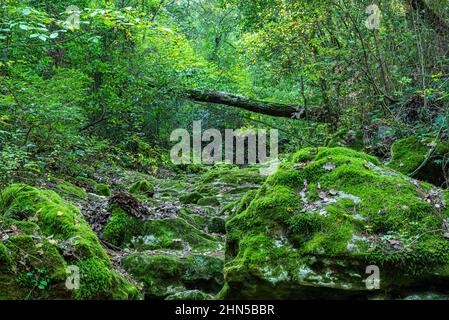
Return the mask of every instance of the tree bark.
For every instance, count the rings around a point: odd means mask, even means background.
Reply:
[[[234,107],[262,114],[278,117],[282,117],[300,119],[304,119],[306,115],[304,106],[283,103],[266,101],[262,100],[249,98],[238,95],[220,91],[200,90],[191,89],[184,92],[181,95],[188,99],[193,101],[225,105]]]

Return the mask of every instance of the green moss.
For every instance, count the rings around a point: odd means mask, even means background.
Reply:
[[[209,220],[208,225],[208,231],[212,233],[226,234],[226,229],[225,224],[226,226],[226,222],[223,218],[217,217],[213,217]]]
[[[179,165],[176,165],[175,168],[178,172],[184,172],[190,174],[197,174],[206,171],[206,168],[201,164],[183,164]]]
[[[391,151],[392,155],[388,166],[397,171],[406,174],[414,173],[423,163],[428,156],[433,147],[434,140],[430,138],[421,138],[414,136],[405,139],[399,140],[392,145]],[[431,157],[425,166],[416,173],[415,177],[418,179],[427,181],[440,186],[444,181],[444,174],[442,170],[441,162],[445,155],[449,154],[449,143],[439,141]]]
[[[204,197],[206,198],[199,199],[197,203],[198,205],[203,206],[219,206],[220,204],[220,203],[216,197]]]
[[[356,131],[352,130],[348,130],[347,128],[342,128],[328,138],[325,144],[328,147],[346,147],[350,148],[354,150],[360,151],[364,148],[362,132],[360,130]]]
[[[108,294],[108,290],[112,287],[112,283],[113,279],[111,272],[107,265],[100,258],[95,257],[79,262],[77,265],[80,271],[80,288],[75,291],[75,298],[80,299],[99,299],[104,298]]]
[[[104,227],[102,231],[105,240],[117,246],[121,246],[126,243],[129,243],[135,236],[139,236],[143,233],[143,229],[142,224],[139,220],[135,218],[130,216],[118,206],[113,206],[109,209],[112,214],[110,219]]]
[[[380,166],[379,161],[373,157],[344,148],[309,148],[298,152],[274,174],[273,174],[244,207],[227,222],[226,263],[225,273],[227,284],[220,295],[225,298],[289,298],[315,294],[311,288],[319,287],[325,297],[332,296],[332,290],[327,291],[328,283],[335,289],[346,290],[349,296],[353,290],[366,291],[360,279],[364,271],[363,266],[374,264],[381,266],[385,288],[396,281],[405,287],[417,280],[409,275],[413,274],[423,279],[437,276],[449,280],[449,258],[448,243],[441,231],[429,232],[429,230],[441,230],[441,219],[434,205],[426,200],[429,192],[441,198],[432,186],[417,182]]]
[[[101,299],[138,299],[140,295],[139,291],[125,279],[124,279],[103,260],[96,257],[81,261],[77,264],[80,271],[80,288],[75,291],[75,298],[84,300],[87,299],[92,299],[96,300]]]
[[[221,213],[224,214],[231,216],[242,212],[247,209],[252,200],[254,199],[257,193],[257,190],[251,190],[246,192],[243,196],[234,201],[229,203],[225,206],[222,208]]]
[[[3,191],[3,196],[0,202],[0,208],[2,208],[6,216],[21,220],[35,216],[38,224],[43,233],[51,235],[60,240],[76,239],[73,246],[78,250],[78,254],[85,256],[98,256],[103,258],[107,257],[97,238],[83,217],[78,208],[64,201],[57,193],[47,190],[41,190],[24,185],[12,185]]]
[[[340,147],[332,148],[319,147],[317,148],[306,148],[299,151],[294,154],[291,159],[291,162],[298,163],[306,163],[318,159],[323,159],[327,157],[331,157],[342,156],[355,159],[359,159],[371,162],[377,165],[380,165],[380,161],[375,157],[359,152],[349,149]]]
[[[219,188],[215,187],[212,184],[208,183],[204,183],[200,182],[196,184],[195,183],[193,190],[195,192],[202,194],[204,197],[211,196],[215,195],[219,193]]]
[[[95,193],[102,196],[110,197],[112,195],[112,191],[110,186],[106,184],[98,183],[97,183],[94,185]]]
[[[129,188],[129,193],[136,195],[143,195],[149,197],[153,197],[155,190],[153,185],[151,182],[144,180],[140,180],[136,182]]]
[[[59,254],[57,246],[50,243],[46,238],[40,239],[30,235],[20,234],[8,238],[4,245],[9,253],[9,269],[15,276],[15,281],[17,285],[24,289],[33,290],[39,288],[42,293],[48,289],[48,285],[60,282],[65,278],[65,273],[66,263],[61,255]]]
[[[203,255],[191,255],[182,260],[183,264],[181,279],[186,285],[189,288],[198,288],[212,292],[218,292],[221,288],[223,284],[223,268],[224,266],[222,258]]]
[[[180,292],[169,296],[164,300],[203,300],[201,301],[208,300],[213,300],[212,296],[208,294],[198,290],[190,290],[186,291]]]
[[[83,189],[67,182],[64,182],[64,183],[57,186],[58,189],[61,190],[63,195],[74,195],[78,196],[82,198],[87,198],[87,192]]]
[[[187,222],[195,227],[200,230],[204,230],[209,223],[210,219],[210,217],[206,215],[192,214],[192,212],[187,208],[182,208],[180,211],[179,216]]]
[[[178,218],[173,218],[171,219],[151,220],[144,223],[143,228],[143,234],[132,242],[135,248],[146,249],[157,249],[161,248],[176,249],[182,249],[185,244],[196,250],[213,250],[217,248],[219,244],[215,238],[196,228],[182,219]]]
[[[182,283],[180,279],[182,263],[176,258],[169,256],[157,256],[135,255],[131,255],[122,260],[122,266],[139,281],[143,283],[145,287],[145,293],[146,297],[155,298],[162,298],[180,291],[184,291],[185,287]]]
[[[200,230],[200,224],[192,224],[181,218],[177,218],[143,221],[129,215],[119,207],[113,206],[111,209],[112,216],[103,229],[103,235],[107,241],[118,246],[127,245],[140,250],[153,250],[162,248],[179,250],[187,246],[197,250],[204,250],[218,248],[218,241],[213,237]],[[194,220],[194,217],[189,218]]]
[[[216,166],[203,175],[200,182],[205,183],[220,182],[226,184],[235,185],[237,186],[243,184],[258,184],[262,183],[266,179],[260,175],[258,168],[246,168],[240,169],[235,166],[224,165],[222,166]]]
[[[221,287],[223,283],[222,268],[223,270],[223,261],[218,258],[196,255],[183,258],[165,255],[156,255],[134,254],[125,258],[122,262],[123,267],[140,281],[144,283],[146,296],[150,298],[164,298],[171,295],[191,289],[195,289],[204,290],[210,292],[217,292]]]
[[[7,247],[4,244],[0,243],[0,270],[3,269],[9,270],[13,263],[12,259],[9,252],[8,251]]]
[[[67,264],[79,264],[83,271],[88,282],[90,278],[98,280],[98,287],[93,288],[94,284],[84,284],[79,292],[74,291],[74,297],[82,299],[99,297],[111,298],[120,292],[127,291],[134,287],[130,282],[115,275],[106,252],[78,209],[65,201],[54,191],[41,190],[25,185],[12,185],[3,191],[0,200],[0,210],[3,214],[0,218],[0,225],[11,229],[15,232],[4,244],[9,252],[16,271],[16,279],[23,285],[43,286],[47,282],[49,286],[45,292],[46,296],[65,298],[68,294],[67,290],[63,289],[66,276],[65,272]],[[20,221],[22,219],[31,219],[36,222]],[[91,269],[99,272],[88,275]],[[112,276],[116,281],[104,280]],[[62,252],[70,252],[63,256]],[[40,293],[44,296],[44,292]]]
[[[203,195],[198,192],[192,192],[181,196],[179,199],[182,202],[180,203],[189,204],[197,204],[199,200],[203,198]]]

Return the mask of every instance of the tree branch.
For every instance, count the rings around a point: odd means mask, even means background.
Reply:
[[[304,106],[275,102],[273,102],[250,98],[238,95],[220,91],[190,89],[181,93],[182,96],[193,101],[225,105],[234,107],[262,114],[278,117],[282,117],[300,119],[304,119],[306,115]]]

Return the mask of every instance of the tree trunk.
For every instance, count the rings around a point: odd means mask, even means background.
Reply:
[[[304,119],[306,115],[304,106],[276,102],[272,102],[245,97],[238,95],[220,91],[200,90],[191,89],[181,93],[181,95],[188,99],[193,101],[225,105],[234,107],[262,114],[278,117],[282,117],[300,119]],[[310,118],[318,118],[313,116]]]

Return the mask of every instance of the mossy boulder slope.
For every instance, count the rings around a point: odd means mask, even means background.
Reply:
[[[405,139],[399,140],[392,145],[391,152],[391,160],[388,165],[391,168],[407,175],[414,174],[415,178],[432,183],[439,186],[446,182],[443,166],[443,162],[448,160],[449,154],[449,142],[436,141],[431,138],[421,138],[414,136]]]
[[[2,191],[0,198],[0,299],[24,299],[28,298],[43,299],[138,299],[140,294],[137,288],[114,269],[106,252],[82,215],[79,209],[63,200],[57,193],[49,190],[41,190],[27,185],[15,184]],[[80,288],[73,290],[68,290],[65,284],[67,279],[68,266],[78,268],[80,276]]]
[[[225,270],[225,285],[218,297],[230,299],[254,298],[295,299],[368,297],[380,293],[399,294],[413,287],[425,286],[430,283],[445,286],[449,283],[449,246],[447,224],[448,212],[445,208],[445,193],[429,184],[417,181],[382,166],[377,158],[345,148],[309,148],[297,152],[274,173],[240,211],[235,213],[226,225],[227,231]],[[380,290],[376,292],[366,285],[367,266],[378,266],[380,273]]]

